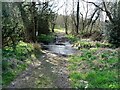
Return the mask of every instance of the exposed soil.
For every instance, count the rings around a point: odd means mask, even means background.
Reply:
[[[11,88],[70,88],[70,84],[68,78],[69,71],[67,69],[68,60],[67,57],[62,56],[54,54],[49,51],[44,50],[44,54],[45,53],[41,58],[38,59],[40,60],[34,60],[32,64],[29,67],[29,68],[20,74],[8,87]]]
[[[38,60],[34,60],[32,64],[24,71],[18,76],[17,77],[8,87],[9,88],[68,88],[72,87],[70,86],[69,77],[68,79],[69,72],[67,68],[68,62],[68,57],[64,56],[65,55],[55,54],[51,52],[53,51],[43,50],[44,54],[44,55],[41,56]],[[59,37],[61,37],[60,35]]]

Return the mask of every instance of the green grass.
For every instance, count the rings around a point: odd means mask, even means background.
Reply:
[[[40,42],[47,43],[53,42],[55,38],[55,35],[54,34],[44,35],[46,34],[41,34],[38,38],[39,43]]]
[[[8,84],[12,81],[13,81],[18,74],[22,71],[26,69],[27,65],[27,64],[24,63],[23,65],[18,65],[17,68],[13,69],[14,70],[10,69],[12,70],[3,71],[2,76],[2,82],[3,86],[9,85]],[[10,67],[8,66],[8,68],[12,68]]]
[[[117,68],[118,58],[118,54],[116,50],[109,49],[103,48],[96,48],[86,49],[84,48],[79,51],[81,51],[81,55],[77,56],[71,56],[69,60],[69,64],[68,68],[70,71],[70,78],[71,84],[73,88],[120,88],[118,85],[118,75]]]
[[[53,30],[57,33],[65,33],[65,32],[64,28],[57,29],[57,28]]]
[[[94,47],[95,48],[107,48],[105,47],[110,48],[113,46],[111,44],[103,42],[101,42],[95,41],[97,42],[92,41],[89,39],[79,39],[81,40],[76,39],[73,46],[76,47],[78,47],[78,49],[82,49],[85,48],[89,49]]]
[[[90,72],[86,75],[86,78],[85,78],[89,83],[89,87],[92,88],[118,88],[117,80],[118,76],[117,78],[117,72],[115,71],[110,71],[106,70],[100,71],[101,70],[98,70]],[[109,87],[112,85],[113,85],[113,87]]]
[[[2,83],[3,87],[7,86],[12,81],[16,78],[17,75],[26,69],[29,63],[27,62],[31,62],[32,58],[33,60],[33,54],[35,58],[35,56],[36,56],[34,52],[35,48],[36,49],[33,44],[27,43],[21,41],[16,45],[16,49],[15,50],[11,47],[4,47],[2,50],[3,55],[2,58]]]
[[[73,35],[70,34],[65,36],[73,43],[77,42],[79,39]]]

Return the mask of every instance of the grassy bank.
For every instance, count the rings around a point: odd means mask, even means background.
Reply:
[[[30,63],[34,60],[36,60],[38,51],[40,56],[41,53],[40,48],[41,47],[37,44],[27,43],[20,41],[17,45],[15,50],[11,47],[4,47],[2,51],[3,55],[2,60],[2,83],[3,87],[9,85],[7,84],[11,84],[9,83],[14,80],[17,76],[18,75],[27,68]]]
[[[120,88],[118,84],[118,53],[117,49],[113,49],[109,48],[110,45],[106,43],[105,44],[100,42],[94,42],[82,40],[75,40],[77,41],[72,44],[74,44],[73,47],[78,47],[76,48],[80,50],[80,54],[77,56],[71,56],[69,60],[69,64],[68,68],[70,71],[70,78],[71,84],[73,88]]]

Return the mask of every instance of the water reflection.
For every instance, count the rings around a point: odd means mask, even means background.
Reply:
[[[77,50],[73,48],[69,42],[66,42],[61,45],[54,45],[56,44],[47,45],[48,49],[49,50],[55,53],[65,55],[71,55],[75,53],[76,51]]]

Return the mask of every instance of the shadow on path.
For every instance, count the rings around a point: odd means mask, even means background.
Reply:
[[[26,69],[28,70],[26,70],[15,79],[8,87],[9,88],[70,88],[70,84],[68,78],[68,73],[69,75],[67,68],[67,58],[62,56],[57,56],[59,55],[54,54],[49,51],[44,50],[44,52],[45,54],[40,58],[38,60],[34,60],[32,64]]]

